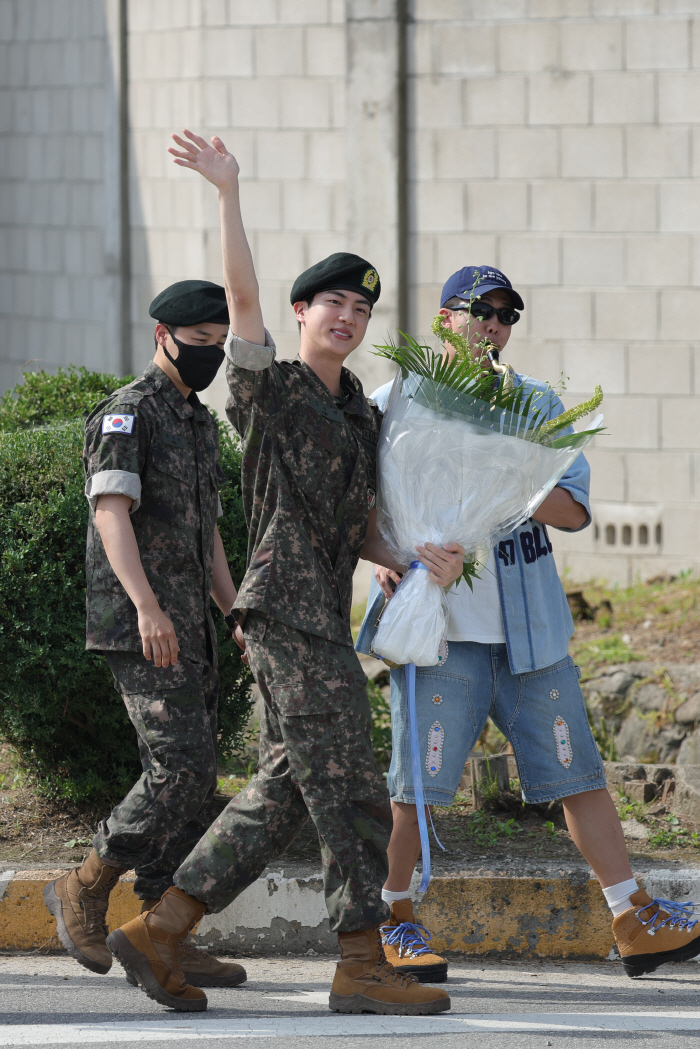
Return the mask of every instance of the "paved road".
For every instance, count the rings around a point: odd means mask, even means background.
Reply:
[[[430,1042],[431,1049],[570,1049],[593,1049],[614,1044],[615,1048],[697,1049],[700,1025],[700,966],[694,963],[662,969],[655,976],[631,982],[613,962],[592,964],[557,962],[512,963],[475,961],[452,966],[448,986],[453,1002],[451,1013],[436,1018],[340,1017],[327,1011],[327,994],[334,961],[324,958],[254,959],[246,963],[250,981],[239,989],[209,991],[209,1010],[203,1014],[170,1013],[125,983],[119,968],[102,977],[90,974],[65,956],[1,955],[0,960],[0,1049],[23,1046],[99,1047],[117,1044],[124,1049],[178,1049],[191,1043],[202,1049],[219,1049],[240,1044],[240,1039],[254,1039],[255,1049],[328,1049],[370,1049],[369,1039],[381,1049],[404,1049],[408,1042]]]

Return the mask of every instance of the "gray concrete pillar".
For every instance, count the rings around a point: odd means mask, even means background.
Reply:
[[[403,321],[405,294],[404,263],[405,258],[403,200],[404,176],[403,51],[404,31],[404,0],[346,0],[347,38],[346,152],[348,209],[348,249],[368,259],[379,272],[382,288],[380,300],[374,310],[364,344],[348,361],[349,366],[365,384],[366,393],[394,376],[393,366],[372,356],[372,344],[388,342]]]

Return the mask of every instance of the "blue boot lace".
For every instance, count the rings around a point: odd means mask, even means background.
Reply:
[[[397,925],[386,925],[379,928],[385,945],[397,947],[399,958],[405,955],[414,956],[433,953],[426,943],[432,938],[432,934],[423,926],[417,923],[404,922]]]
[[[695,912],[695,906],[693,902],[683,903],[657,898],[653,898],[650,903],[638,909],[635,915],[641,924],[646,927],[648,935],[653,936],[657,931],[665,926],[683,931],[690,931],[697,924],[700,919],[692,918]],[[650,910],[654,905],[658,906],[656,910],[646,921],[642,919],[641,914]],[[668,912],[665,917],[661,917],[662,911]]]

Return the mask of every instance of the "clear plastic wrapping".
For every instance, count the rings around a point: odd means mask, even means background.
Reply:
[[[394,595],[385,607],[373,647],[377,653],[377,637],[381,648],[381,656],[393,663],[401,664],[412,663],[417,666],[431,666],[437,663],[440,642],[444,635],[448,612],[448,605],[445,591],[430,579],[428,572],[421,564],[420,568],[411,567],[402,580]],[[406,630],[406,607],[412,611],[411,630]]]
[[[478,552],[489,549],[532,515],[591,438],[591,434],[570,434],[549,443],[538,443],[522,419],[422,378],[411,375],[404,379],[397,375],[387,406],[378,447],[377,529],[398,562],[408,565],[416,558],[418,544],[457,542],[466,548],[465,560],[478,559]],[[435,665],[439,643],[444,631],[445,617],[438,614],[442,589],[428,579],[428,572],[410,572],[417,580],[400,585],[385,611],[373,643],[374,652],[397,663],[415,662],[419,665]],[[408,656],[420,651],[425,661],[417,662]]]

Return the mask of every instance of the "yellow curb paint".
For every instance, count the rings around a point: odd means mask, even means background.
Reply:
[[[5,894],[0,903],[0,950],[11,950],[62,949],[56,933],[56,922],[45,906],[42,893],[46,884],[67,872],[62,870],[41,870],[17,871],[7,886]],[[111,931],[140,914],[141,902],[133,893],[133,873],[129,872],[120,881],[111,894],[106,921]]]
[[[493,953],[511,954],[531,954],[543,957],[607,957],[613,944],[611,917],[597,880],[591,879],[580,887],[563,878],[535,878],[481,877],[455,878],[435,877],[417,910],[417,919],[432,932],[431,948],[436,952],[451,951],[474,955]]]
[[[610,915],[597,881],[590,880],[579,887],[565,878],[435,877],[416,912],[417,919],[434,934],[430,945],[436,952],[453,951],[469,955],[496,954],[530,954],[543,957],[607,957],[613,942]],[[33,870],[17,872],[9,883],[0,905],[0,950],[60,949],[53,918],[46,909],[42,894],[45,885],[66,871]],[[112,893],[106,919],[111,931],[140,914],[141,902],[133,893],[134,872],[127,872]]]

